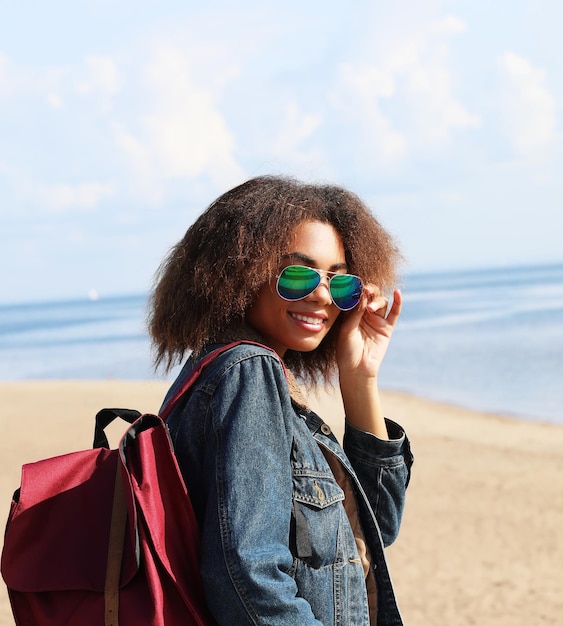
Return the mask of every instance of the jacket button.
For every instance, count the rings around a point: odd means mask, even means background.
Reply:
[[[325,498],[324,494],[317,481],[315,479],[314,483],[314,487],[317,493],[318,500],[321,502],[322,502],[326,499]]]
[[[320,428],[321,432],[325,435],[330,435],[332,431],[329,425],[325,423],[323,423]]]

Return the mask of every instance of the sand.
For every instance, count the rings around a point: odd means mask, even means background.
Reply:
[[[409,434],[416,459],[403,524],[398,540],[387,552],[405,623],[409,626],[460,626],[473,624],[503,626],[535,626],[539,624],[563,624],[563,426],[516,420],[473,412],[396,393],[384,393],[385,413],[403,425]],[[148,412],[156,411],[167,387],[166,383],[109,381],[65,382],[0,383],[0,467],[0,524],[5,523],[13,490],[18,486],[22,463],[91,446],[95,411],[106,406],[126,406]],[[329,393],[310,400],[340,436],[342,419],[341,404]],[[14,625],[4,586],[0,590],[0,626]],[[109,436],[113,444],[117,443],[122,425]]]

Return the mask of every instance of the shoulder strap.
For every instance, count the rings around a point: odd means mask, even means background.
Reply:
[[[119,586],[127,517],[127,510],[119,455],[115,455],[117,459],[116,468],[116,475],[109,540],[104,593],[105,607],[105,626],[119,626]]]
[[[240,340],[226,344],[212,351],[197,363],[196,367],[192,370],[189,376],[185,379],[180,387],[168,401],[159,414],[161,418],[165,421],[181,398],[193,384],[199,376],[204,368],[208,365],[221,354],[234,347],[241,344],[245,344],[256,345],[271,351],[272,349],[262,344],[256,342]]]
[[[127,510],[121,468],[121,462],[118,455],[117,460],[116,475],[109,541],[104,594],[105,602],[105,626],[119,626],[119,590],[121,563],[123,555],[125,533],[127,518]],[[259,343],[248,341],[236,341],[220,347],[210,353],[199,362],[177,391],[167,403],[160,413],[160,419],[165,420],[178,402],[199,376],[205,367],[222,353],[239,344],[246,343],[260,346],[273,352],[271,348]],[[116,416],[122,417],[122,409],[110,409],[100,417],[98,430],[103,433],[102,425],[106,425]],[[133,411],[123,419],[134,418]]]

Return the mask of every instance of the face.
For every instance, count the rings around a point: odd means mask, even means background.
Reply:
[[[328,287],[328,278],[324,275],[316,290],[304,299],[290,302],[283,300],[276,292],[276,278],[262,287],[255,301],[247,313],[247,322],[264,337],[268,344],[282,357],[287,349],[304,352],[314,350],[327,334],[341,311],[332,303]],[[336,230],[329,224],[313,221],[302,222],[296,229],[292,244],[287,256],[287,261],[279,270],[286,266],[294,264],[305,265],[322,270],[345,273],[347,269],[343,244]]]

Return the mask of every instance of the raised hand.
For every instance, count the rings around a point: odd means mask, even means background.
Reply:
[[[350,374],[368,377],[377,377],[382,362],[388,347],[393,330],[399,318],[402,306],[402,298],[400,290],[394,290],[393,301],[389,308],[387,298],[380,294],[379,289],[373,285],[367,285],[364,290],[362,301],[354,310],[348,313],[341,326],[337,346],[337,360],[341,376]]]
[[[337,361],[339,369],[339,381],[347,420],[358,428],[372,433],[381,438],[388,437],[380,401],[377,381],[380,368],[388,347],[391,336],[400,315],[402,304],[402,299],[400,290],[394,291],[392,304],[389,308],[387,300],[373,284],[365,287],[362,300],[356,309],[347,314],[341,325],[337,345]]]

